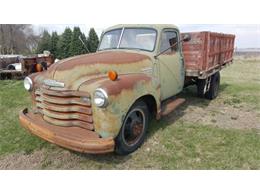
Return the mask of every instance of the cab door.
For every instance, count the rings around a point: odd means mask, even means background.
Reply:
[[[161,37],[159,45],[159,52],[160,52],[165,51],[164,53],[163,53],[157,57],[157,64],[159,65],[159,69],[161,89],[161,100],[164,100],[181,92],[183,88],[184,84],[184,63],[181,48],[179,33],[176,29],[164,29],[161,34]],[[168,48],[170,48],[166,51],[165,50]]]

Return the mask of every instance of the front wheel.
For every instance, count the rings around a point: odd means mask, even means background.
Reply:
[[[116,138],[116,146],[115,151],[117,154],[124,155],[130,154],[136,150],[143,144],[146,133],[148,126],[149,114],[147,106],[144,102],[140,101],[136,103],[135,103],[127,114],[125,118],[119,134]]]

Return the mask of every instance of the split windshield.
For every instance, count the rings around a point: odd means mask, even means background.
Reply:
[[[157,36],[156,30],[152,29],[142,28],[124,28],[122,29],[118,29],[106,32],[102,37],[102,39],[98,50],[101,51],[101,50],[118,49],[129,49],[138,50],[153,51],[155,46],[156,38],[156,34]]]

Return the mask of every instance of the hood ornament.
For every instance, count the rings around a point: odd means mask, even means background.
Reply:
[[[44,80],[44,84],[48,86],[53,87],[64,88],[65,86],[65,84],[64,83],[49,79],[45,79],[47,80]]]

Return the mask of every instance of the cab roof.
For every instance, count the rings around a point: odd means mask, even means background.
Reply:
[[[122,28],[133,28],[137,27],[138,28],[142,27],[147,28],[153,28],[159,30],[161,30],[167,28],[173,28],[178,29],[178,27],[174,25],[170,24],[120,24],[118,25],[117,25],[110,27],[106,29],[105,29],[104,33],[105,32],[115,29]]]

